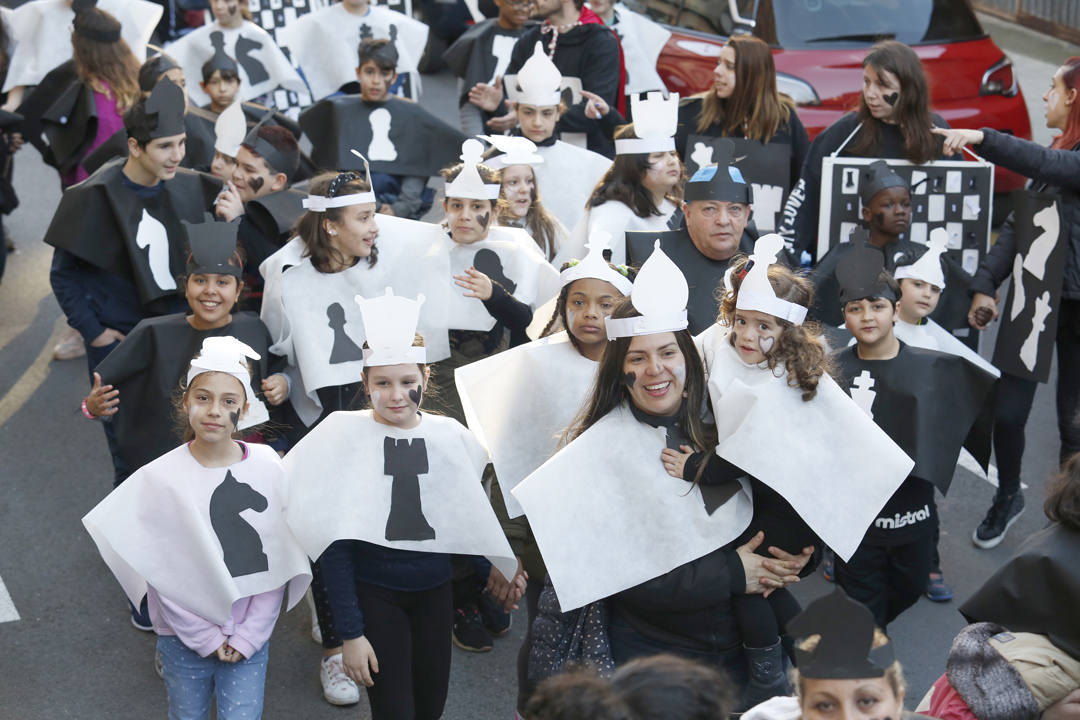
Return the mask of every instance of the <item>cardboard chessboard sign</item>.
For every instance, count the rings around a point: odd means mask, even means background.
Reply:
[[[943,227],[950,232],[948,252],[970,275],[974,274],[981,256],[989,250],[993,199],[993,164],[983,161],[940,160],[917,166],[905,160],[885,159],[895,172],[912,185],[912,224],[908,239],[925,245],[931,229]],[[862,219],[859,193],[859,170],[879,158],[827,157],[823,159],[818,233],[817,258],[821,259],[833,244],[847,241],[852,230]]]

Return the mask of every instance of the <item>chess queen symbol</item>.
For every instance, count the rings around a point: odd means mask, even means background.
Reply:
[[[872,406],[877,393],[872,389],[875,384],[875,380],[867,370],[863,370],[853,381],[850,391],[850,395],[856,403],[872,420],[873,417]]]
[[[368,148],[367,155],[371,161],[395,161],[398,155],[396,148],[390,137],[390,132],[392,116],[386,108],[378,108],[370,113],[369,122],[372,133],[372,138]]]

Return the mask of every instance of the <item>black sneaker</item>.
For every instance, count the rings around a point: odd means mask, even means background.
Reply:
[[[1025,506],[1023,494],[1019,491],[1010,496],[996,495],[992,504],[982,522],[974,532],[972,538],[974,544],[981,549],[990,549],[1000,544],[1008,530],[1024,510]]]
[[[512,617],[510,613],[505,611],[501,605],[487,592],[482,592],[479,604],[479,611],[485,628],[492,637],[500,637],[508,633],[511,627]]]
[[[472,652],[486,652],[493,649],[493,641],[485,627],[479,611],[476,605],[468,605],[463,608],[456,608],[452,633],[452,639],[454,644],[461,649]]]

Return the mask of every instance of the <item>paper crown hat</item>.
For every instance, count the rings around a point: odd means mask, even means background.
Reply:
[[[251,376],[246,360],[258,360],[261,356],[249,346],[232,336],[205,337],[198,355],[192,359],[187,375],[187,383],[189,387],[194,378],[205,372],[221,372],[234,376],[241,382],[248,400],[252,400]]]
[[[862,168],[859,177],[859,195],[863,206],[868,206],[875,195],[885,189],[896,187],[910,188],[909,183],[901,177],[883,160],[877,160]]]
[[[898,280],[905,278],[920,280],[936,286],[941,289],[945,289],[945,277],[942,265],[942,256],[946,252],[950,233],[944,228],[936,228],[930,232],[928,247],[915,262],[906,262],[902,265],[898,264],[893,276]]]
[[[208,213],[205,221],[200,223],[191,223],[185,220],[181,220],[188,240],[189,254],[185,270],[189,274],[220,274],[231,275],[239,278],[242,274],[242,267],[229,262],[237,252],[237,244],[238,224],[229,222],[218,222]]]
[[[758,238],[751,256],[749,269],[741,283],[736,302],[737,309],[763,312],[796,325],[801,325],[805,319],[808,307],[777,297],[768,277],[769,266],[775,264],[778,256],[783,250],[785,246],[783,238],[776,234],[767,234]]]
[[[161,78],[154,86],[144,105],[148,123],[147,134],[150,140],[182,134],[186,132],[184,119],[186,107],[183,90],[167,78]]]
[[[366,179],[370,189],[363,192],[338,195],[335,190],[347,181],[362,177],[357,173],[350,171],[339,173],[329,185],[326,196],[308,194],[302,201],[302,206],[312,212],[324,212],[328,209],[377,202],[376,196],[373,190],[369,165],[365,156],[355,149],[351,149],[352,153],[360,158],[364,166],[364,179]]]
[[[811,650],[800,650],[797,644],[795,653],[800,675],[809,678],[834,679],[857,679],[882,677],[895,660],[894,650],[890,642],[874,648],[875,625],[872,613],[865,606],[851,599],[838,586],[834,591],[812,602],[798,615],[789,622],[786,629],[792,637],[805,638],[818,635],[818,643]]]
[[[631,98],[634,138],[615,139],[616,155],[643,154],[675,150],[674,136],[678,125],[678,109],[679,95],[672,92],[666,99],[662,91],[650,91],[644,97],[634,94]]]
[[[686,202],[703,201],[709,200],[714,201],[753,204],[753,194],[751,185],[745,181],[740,170],[733,165],[734,157],[734,143],[727,139],[722,139],[714,143],[710,150],[714,150],[714,164],[701,166],[684,186],[684,197]]]
[[[560,105],[561,99],[562,74],[543,50],[541,42],[537,40],[532,56],[525,61],[512,81],[507,83],[506,90],[508,98],[515,102],[543,107]]]
[[[215,150],[228,157],[235,159],[240,146],[244,141],[247,130],[246,118],[240,102],[234,102],[223,111],[219,115],[215,122]]]
[[[618,338],[684,330],[689,326],[686,307],[689,295],[687,282],[678,266],[663,252],[658,238],[654,243],[654,249],[637,274],[630,295],[632,305],[641,315],[634,318],[605,318],[606,333],[609,340]]]
[[[571,265],[560,273],[561,286],[564,287],[577,280],[589,278],[605,281],[611,284],[624,296],[630,295],[633,287],[630,279],[613,268],[604,256],[604,251],[609,250],[611,237],[609,232],[601,230],[594,230],[585,245],[587,253],[582,260],[570,260]]]
[[[873,297],[880,297],[897,300],[895,292],[882,278],[885,259],[881,251],[867,243],[868,234],[865,228],[857,227],[850,236],[850,248],[837,261],[835,275],[839,285],[839,298],[842,306],[848,302]]]
[[[544,158],[537,153],[537,145],[527,138],[522,136],[494,135],[481,135],[477,137],[486,141],[501,153],[487,159],[486,164],[493,168],[500,169],[513,165],[534,165],[544,163]]]
[[[210,33],[209,38],[214,51],[210,57],[203,65],[201,69],[202,75],[208,81],[215,71],[226,73],[238,74],[239,70],[237,61],[226,53],[224,33],[218,29]]]
[[[421,293],[415,300],[393,295],[392,288],[387,287],[384,295],[367,299],[357,294],[354,299],[360,307],[367,345],[363,352],[364,361],[367,366],[379,366],[426,362],[425,348],[413,345],[421,307],[425,299]]]
[[[477,167],[482,162],[483,145],[481,141],[471,138],[464,141],[460,158],[463,162],[463,166],[457,177],[453,181],[446,184],[444,194],[446,198],[459,198],[489,200],[498,199],[501,187],[498,183],[484,184]]]
[[[255,126],[251,128],[242,143],[261,157],[267,164],[272,172],[278,172],[286,174],[287,178],[291,180],[299,167],[300,159],[299,148],[294,145],[288,148],[278,149],[267,140],[259,135],[259,130],[273,118],[276,110],[270,109],[262,117]]]
[[[138,77],[140,92],[151,92],[156,84],[167,71],[180,68],[171,57],[161,52],[157,52],[140,66]]]

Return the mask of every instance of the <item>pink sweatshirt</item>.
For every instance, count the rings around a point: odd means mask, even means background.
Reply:
[[[227,640],[230,646],[247,658],[252,657],[269,639],[279,614],[286,586],[273,590],[239,599],[232,604],[230,621],[225,625],[217,625],[163,597],[152,587],[148,587],[148,609],[155,632],[159,635],[175,635],[190,649],[204,657],[213,653]]]

